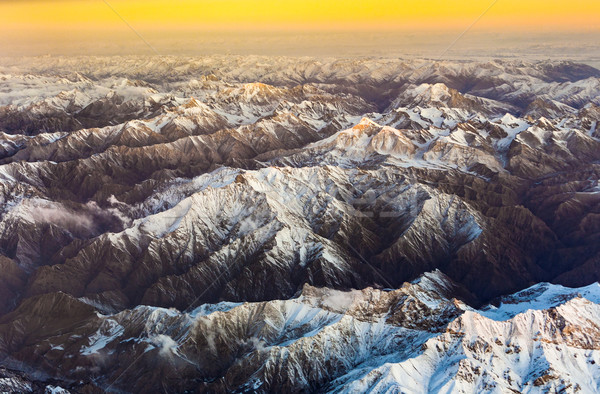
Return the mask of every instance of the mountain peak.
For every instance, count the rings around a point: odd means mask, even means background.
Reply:
[[[201,104],[193,97],[191,97],[189,101],[183,105],[181,106],[186,109],[201,107]]]

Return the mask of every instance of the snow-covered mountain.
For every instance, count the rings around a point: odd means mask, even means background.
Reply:
[[[77,382],[69,388],[81,389],[81,381],[90,380],[100,387],[124,387],[132,391],[151,391],[168,380],[168,391],[245,392],[290,392],[311,391],[345,393],[364,392],[529,392],[568,391],[596,392],[600,388],[599,346],[600,290],[598,284],[576,289],[542,283],[503,299],[500,305],[474,309],[451,296],[463,291],[441,272],[435,270],[395,290],[362,289],[347,292],[306,286],[293,298],[256,303],[230,303],[206,304],[188,311],[142,306],[111,314],[99,314],[87,298],[77,299],[62,293],[30,298],[0,324],[1,351],[43,360],[66,382]],[[23,345],[25,337],[36,345]]]
[[[0,329],[0,391],[221,392],[594,392],[600,390],[599,353],[600,205],[599,70],[569,62],[434,62],[422,60],[217,57],[198,58],[38,58],[0,62]]]

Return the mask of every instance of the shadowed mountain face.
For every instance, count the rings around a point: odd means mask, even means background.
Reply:
[[[137,63],[131,58],[52,58],[0,67],[0,312],[0,352],[8,391],[59,385],[75,392],[92,390],[236,392],[317,391],[352,392],[458,387],[463,390],[524,390],[528,384],[543,390],[593,390],[577,379],[597,373],[598,293],[592,285],[578,292],[559,286],[582,287],[600,280],[600,71],[574,62],[517,62],[461,63],[370,59],[356,60],[237,57],[167,58]],[[526,356],[546,361],[527,370],[512,356],[486,364],[481,361],[482,346],[504,355],[533,343]],[[578,354],[588,348],[579,365],[566,365],[562,358]],[[494,299],[532,287],[503,300],[505,307],[483,306]],[[544,347],[551,342],[565,352],[549,354]],[[547,342],[535,342],[537,324]],[[464,353],[459,363],[454,355],[459,347]]]

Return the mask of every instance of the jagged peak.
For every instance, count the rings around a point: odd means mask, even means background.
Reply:
[[[445,84],[440,82],[440,83],[431,84],[425,83],[422,84],[413,89],[413,92],[419,95],[426,96],[433,100],[439,100],[446,97],[446,96],[451,94],[452,91],[456,92],[456,90],[450,88]]]
[[[352,131],[365,131],[366,129],[379,128],[384,127],[380,125],[374,121],[367,117],[363,117],[358,123],[351,128]]]
[[[600,304],[600,284],[596,283],[580,288],[571,288],[546,282],[542,282],[508,296],[501,297],[496,301],[497,305],[491,304],[481,309],[480,314],[493,320],[506,320],[512,318],[517,315],[532,310],[545,310],[562,305],[575,298],[584,298],[592,303]]]
[[[202,107],[201,103],[197,101],[194,97],[191,97],[189,101],[181,106],[185,109],[186,109]]]
[[[263,93],[268,92],[274,89],[275,89],[275,87],[261,82],[254,82],[250,83],[243,84],[243,88],[245,92],[250,93]]]

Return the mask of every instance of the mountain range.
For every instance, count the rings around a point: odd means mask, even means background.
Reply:
[[[594,392],[600,390],[600,147],[600,70],[572,62],[455,62],[420,60],[210,56],[201,58],[51,57],[4,59],[0,64],[0,279],[0,390],[21,392],[415,392]]]

